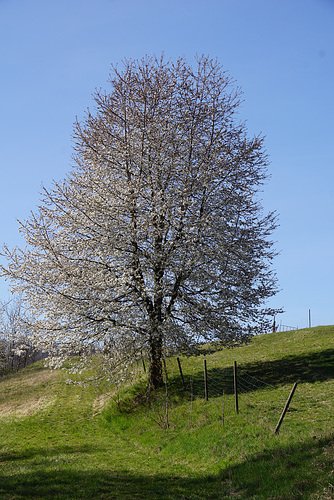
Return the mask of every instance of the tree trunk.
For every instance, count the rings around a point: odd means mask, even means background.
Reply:
[[[150,335],[150,361],[148,383],[148,392],[154,390],[163,385],[162,357],[162,339],[161,335],[155,332]]]

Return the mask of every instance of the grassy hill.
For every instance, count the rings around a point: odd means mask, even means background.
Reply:
[[[63,371],[49,372],[39,363],[0,379],[0,498],[9,499],[71,499],[222,499],[226,498],[283,499],[305,498],[334,499],[334,439],[333,435],[334,353],[334,325],[259,336],[246,346],[181,359],[185,385],[181,381],[177,360],[173,358],[167,360],[168,385],[149,402],[141,399],[140,394],[145,384],[145,374],[142,367],[135,367],[134,381],[118,389],[104,384],[98,387],[64,384],[69,375]],[[288,412],[278,434],[273,433],[294,381],[299,382]],[[238,415],[235,410],[232,367],[237,361],[240,392]],[[205,357],[207,363],[209,401],[204,400],[203,363]]]

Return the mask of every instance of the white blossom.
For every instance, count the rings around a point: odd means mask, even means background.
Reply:
[[[266,313],[265,300],[276,292],[276,278],[270,267],[274,252],[269,238],[276,225],[275,214],[263,214],[259,198],[268,162],[261,136],[248,138],[245,126],[237,122],[236,112],[240,102],[240,94],[218,62],[206,57],[198,58],[194,69],[182,58],[174,62],[147,57],[140,61],[126,61],[122,69],[112,68],[109,92],[96,91],[94,114],[89,111],[82,123],[76,123],[74,130],[74,166],[66,180],[44,189],[39,209],[19,226],[28,245],[24,250],[3,248],[9,265],[1,271],[11,280],[13,289],[19,291],[32,318],[34,331],[47,350],[56,355],[53,362],[56,368],[68,355],[78,354],[83,358],[82,368],[89,360],[89,353],[96,349],[102,352],[108,378],[121,367],[125,370],[144,354],[150,358],[150,386],[155,387],[162,382],[161,358],[164,350],[190,349],[199,339],[230,344],[247,340],[251,333],[259,331]]]

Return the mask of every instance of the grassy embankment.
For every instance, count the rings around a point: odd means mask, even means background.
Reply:
[[[334,326],[259,336],[249,345],[206,355],[209,377],[209,391],[213,397],[207,402],[202,398],[190,396],[190,380],[198,396],[202,389],[203,356],[181,360],[187,389],[183,392],[176,359],[168,359],[168,416],[163,389],[153,403],[133,405],[134,399],[144,385],[144,374],[139,372],[137,384],[120,389],[120,408],[111,398],[113,389],[109,387],[84,387],[64,384],[69,375],[62,371],[48,372],[41,364],[33,365],[22,371],[0,379],[0,498],[9,499],[45,498],[112,499],[200,499],[251,498],[257,499],[334,498],[334,442],[333,438],[334,350]],[[233,360],[240,366],[241,384],[250,379],[252,383],[240,396],[238,416],[234,408],[234,398],[229,385]],[[273,432],[293,382],[298,382],[297,389],[279,434]]]

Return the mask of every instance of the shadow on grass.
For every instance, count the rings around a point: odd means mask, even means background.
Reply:
[[[309,494],[317,491],[322,492],[329,484],[330,474],[334,453],[334,443],[329,439],[309,442],[285,449],[279,448],[267,451],[255,457],[246,458],[242,463],[224,470],[220,474],[212,475],[200,473],[195,477],[187,477],[183,472],[182,476],[167,474],[155,474],[147,475],[120,470],[113,470],[112,463],[107,468],[95,470],[79,470],[75,462],[71,463],[71,450],[67,450],[68,454],[62,462],[54,461],[53,466],[42,466],[43,450],[40,451],[41,462],[36,463],[27,461],[15,462],[8,455],[4,462],[11,462],[9,473],[1,478],[0,487],[0,496],[4,499],[47,499],[51,498],[70,499],[166,499],[195,499],[193,500],[236,498],[271,498],[280,499],[309,498]],[[54,452],[55,460],[64,450],[60,449]],[[74,447],[73,453],[78,453],[79,449]],[[173,463],[178,459],[174,456]],[[83,449],[81,453],[88,452]]]
[[[244,382],[242,392],[252,392],[266,387],[267,384],[275,387],[296,382],[301,383],[307,383],[322,382],[326,380],[334,378],[334,349],[328,349],[323,351],[299,355],[295,355],[287,356],[278,360],[254,362],[255,363],[238,364],[238,373],[240,376],[240,382],[244,377]],[[207,366],[208,391],[210,397],[218,397],[224,394],[233,394],[234,390],[233,367],[219,368],[210,368],[209,360]],[[188,396],[192,392],[195,397],[204,397],[205,392],[204,383],[204,372],[198,371],[192,377],[188,376],[184,376],[185,384],[184,389]],[[172,391],[181,391],[183,388],[181,377],[177,376],[169,380]],[[248,375],[254,379],[247,380]]]
[[[280,385],[293,382],[306,383],[322,382],[326,380],[334,378],[334,348],[325,350],[296,356],[296,355],[287,356],[275,361],[265,361],[253,363],[249,363],[242,365],[242,369],[254,377],[260,378],[269,384],[276,385]]]
[[[44,462],[50,457],[55,459],[59,456],[65,454],[69,456],[85,453],[83,454],[93,454],[96,452],[96,448],[93,446],[88,444],[77,446],[69,445],[59,446],[55,447],[51,446],[43,450],[43,454],[42,452]],[[0,464],[4,465],[4,464],[13,462],[18,461],[35,459],[37,457],[41,456],[41,448],[30,448],[22,452],[18,451],[8,452],[0,452]]]
[[[298,498],[310,498],[312,493],[319,493],[324,496],[314,498],[334,498],[334,491],[330,491],[330,484],[333,480],[334,442],[332,438],[314,440],[286,448],[278,448],[266,451],[256,456],[252,456],[240,464],[228,469],[222,473],[222,483],[233,485],[237,492],[243,493],[239,498],[267,498],[287,500]],[[329,494],[326,497],[326,489]]]

